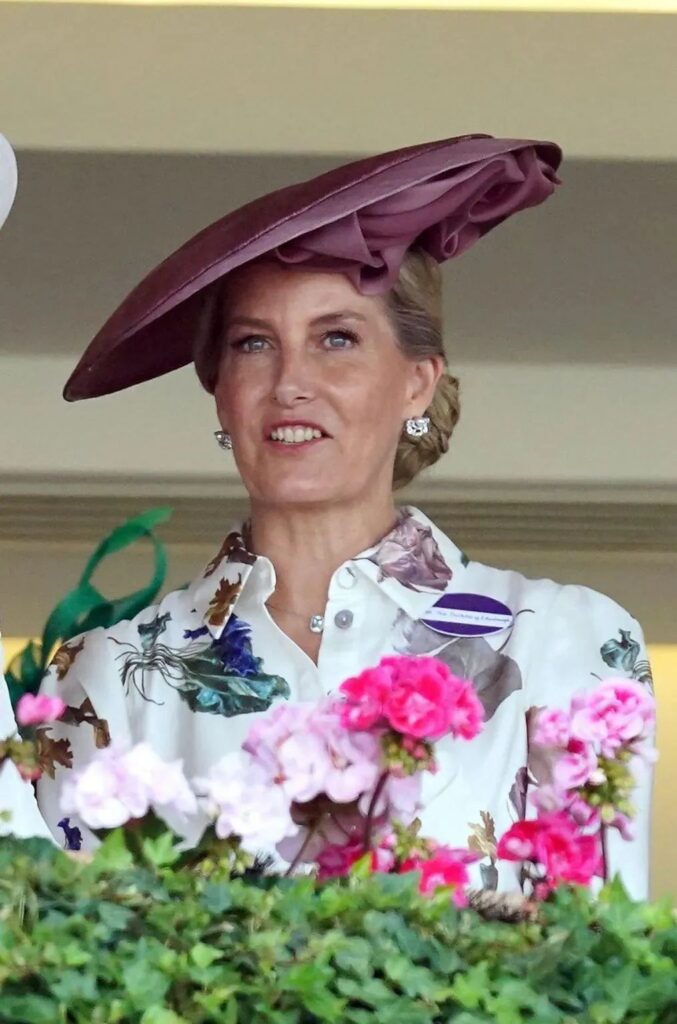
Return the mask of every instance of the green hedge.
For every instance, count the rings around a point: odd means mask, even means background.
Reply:
[[[145,864],[134,863],[120,832],[111,834],[91,864],[74,861],[40,840],[0,842],[0,1021],[21,1024],[185,1024],[315,1024],[320,1021],[353,1024],[518,1024],[533,1022],[666,1024],[677,1021],[677,926],[670,906],[631,903],[618,882],[608,886],[596,902],[584,890],[562,889],[540,909],[538,920],[513,924],[485,921],[472,910],[455,911],[444,892],[431,899],[418,897],[413,876],[358,876],[320,886],[311,879],[230,878],[225,869],[206,864],[193,871],[170,867],[175,856],[166,837],[145,842]]]

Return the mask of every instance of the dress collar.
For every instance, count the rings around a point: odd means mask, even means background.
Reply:
[[[388,595],[395,604],[414,619],[420,618],[442,594],[457,587],[451,582],[464,573],[468,562],[461,550],[419,510],[410,506],[401,507],[396,524],[381,540],[345,563]],[[247,525],[229,533],[219,551],[189,588],[194,608],[213,636],[219,636],[245,588],[255,587],[262,599],[266,600],[275,587],[274,569],[269,559],[252,554],[247,545]]]

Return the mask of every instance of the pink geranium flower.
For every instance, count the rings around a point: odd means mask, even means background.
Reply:
[[[479,733],[483,720],[483,709],[471,683],[455,676],[445,664],[431,657],[392,656],[383,658],[379,665],[342,684],[340,691],[345,700],[342,710],[343,725],[349,729],[362,729],[377,726],[389,728],[403,735],[423,740],[436,740],[447,734],[470,739]]]
[[[566,812],[556,811],[543,814],[534,820],[516,822],[501,838],[497,846],[498,859],[514,861],[529,861],[542,867],[547,883],[554,884],[564,882],[588,885],[594,876],[601,873],[602,863],[599,835],[586,835]]]
[[[454,886],[452,899],[457,907],[467,906],[467,895],[465,889],[469,882],[467,865],[479,859],[480,855],[465,849],[456,849],[438,845],[429,857],[412,857],[401,865],[400,872],[419,871],[421,875],[418,890],[425,895],[431,893],[442,887]]]
[[[600,774],[598,759],[592,745],[584,741],[572,738],[568,744],[566,750],[556,762],[553,771],[553,780],[556,787],[565,790],[575,789],[584,786],[588,783],[599,784],[604,781],[604,776]]]
[[[536,726],[533,741],[537,744],[550,747],[566,747],[570,737],[570,721],[569,716],[564,710],[543,708],[539,710],[536,721]]]
[[[58,720],[66,709],[65,703],[58,697],[52,697],[46,694],[40,694],[34,695],[26,692],[19,700],[16,711],[17,722],[22,726],[27,726],[39,724],[44,724]]]
[[[637,681],[619,678],[612,678],[604,681],[594,691],[578,694],[573,698],[571,709],[571,733],[582,741],[598,743],[603,756],[613,757],[622,746],[641,742],[649,737],[655,725],[655,707],[652,695]]]

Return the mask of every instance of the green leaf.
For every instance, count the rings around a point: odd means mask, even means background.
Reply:
[[[92,867],[99,873],[117,872],[130,868],[134,865],[134,858],[127,846],[124,830],[120,828],[109,833],[95,852]]]
[[[141,959],[138,961],[128,965],[124,968],[122,975],[124,986],[136,1009],[145,1010],[161,1003],[170,985],[170,979]]]
[[[140,1024],[190,1024],[185,1017],[179,1015],[172,1010],[159,1006],[152,1006],[145,1010],[140,1020]]]
[[[14,1024],[53,1024],[59,1020],[58,1005],[54,1000],[38,995],[3,995],[0,999],[0,1020]]]
[[[223,957],[224,952],[212,946],[199,942],[190,949],[190,958],[197,967],[205,968],[211,965],[214,961]]]
[[[144,838],[142,842],[142,852],[145,859],[156,868],[168,867],[178,861],[182,854],[177,848],[179,841],[171,831],[167,830],[155,838]]]

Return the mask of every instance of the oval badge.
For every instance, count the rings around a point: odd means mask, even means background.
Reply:
[[[500,601],[485,595],[452,593],[443,595],[432,607],[425,612],[420,621],[429,628],[441,634],[459,637],[475,637],[492,635],[508,629],[514,621],[514,616],[508,607]]]

